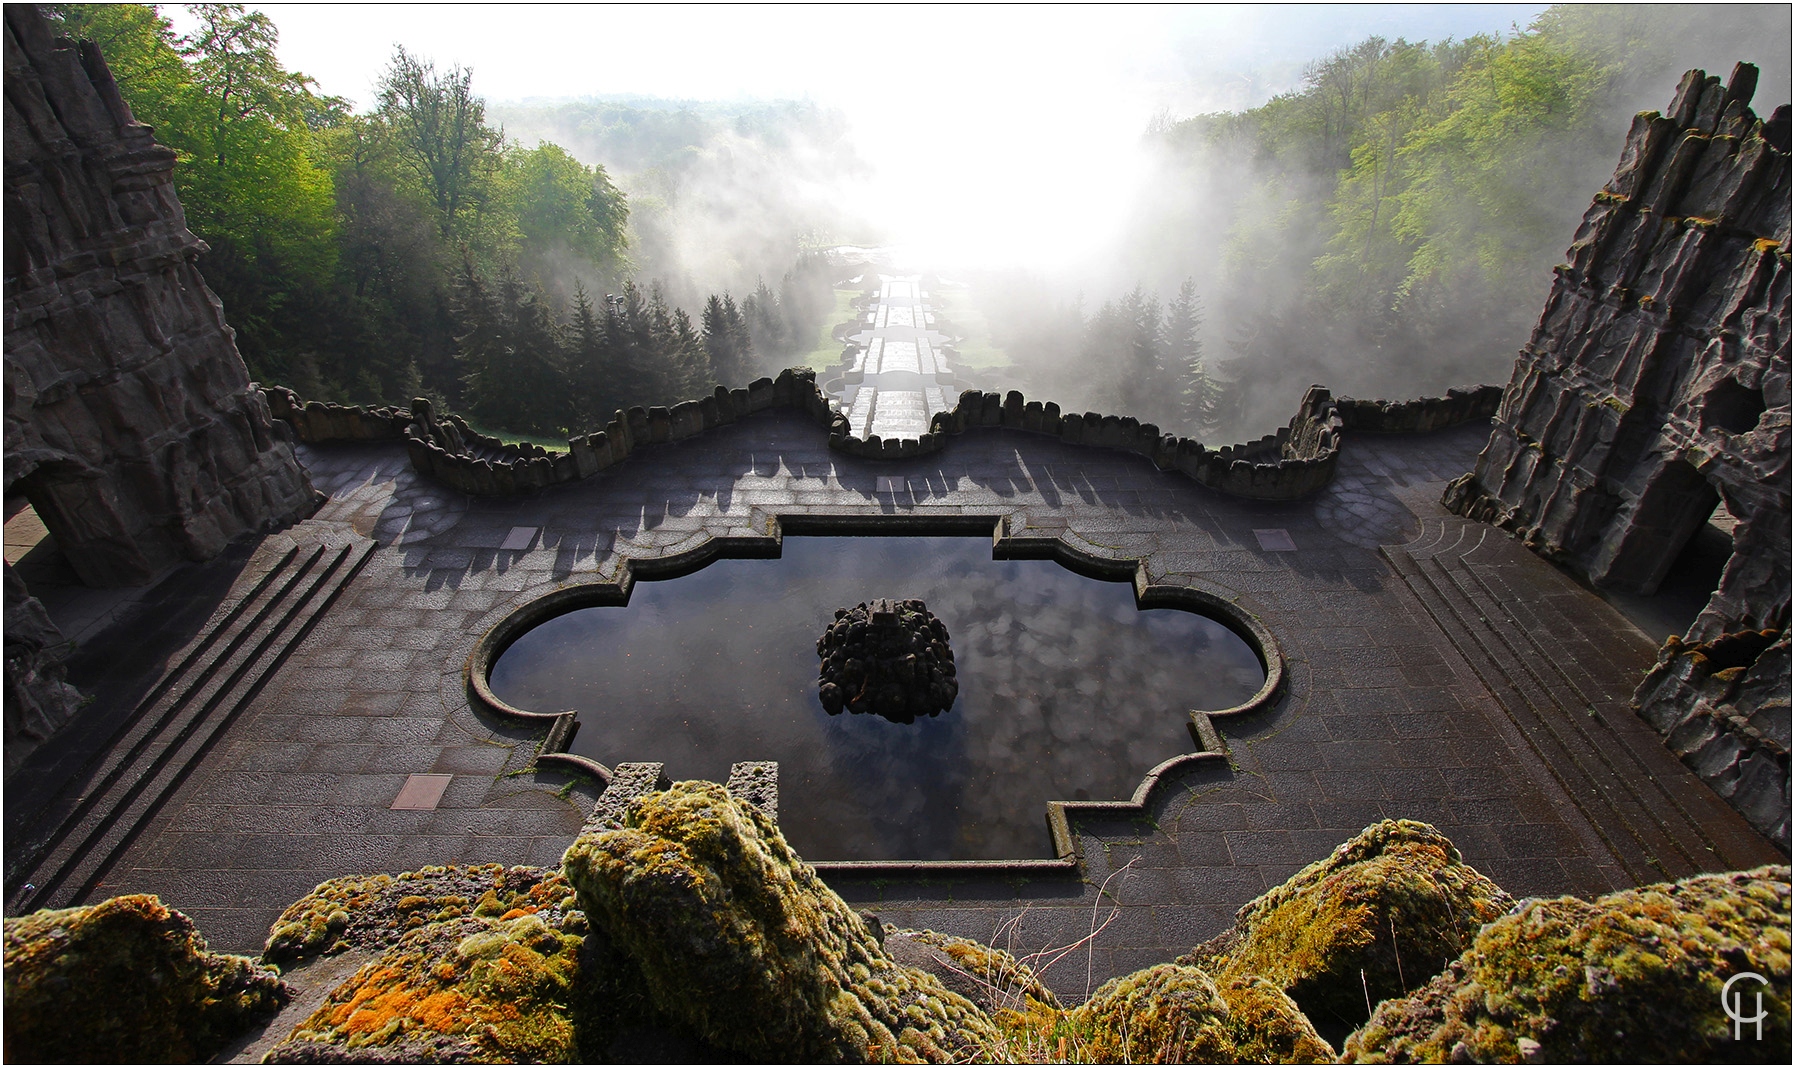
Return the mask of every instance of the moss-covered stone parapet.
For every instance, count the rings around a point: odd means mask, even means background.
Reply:
[[[9,1062],[200,1062],[213,1056],[232,1038],[285,1004],[290,993],[277,972],[244,957],[210,952],[192,921],[149,894],[115,897],[97,905],[39,912],[4,921],[5,1059]]]
[[[1224,979],[1262,976],[1290,995],[1307,1015],[1326,1024],[1354,1025],[1365,1020],[1376,1002],[1405,993],[1424,982],[1432,970],[1465,950],[1482,926],[1509,908],[1509,895],[1466,863],[1451,842],[1430,825],[1404,820],[1386,820],[1372,826],[1240,910],[1234,928],[1198,948],[1181,961],[1203,967]]]
[[[1469,950],[1412,996],[1382,1003],[1367,1025],[1346,1040],[1343,1060],[1382,1063],[1560,1063],[1598,1061],[1650,1063],[1753,1062],[1786,1064],[1790,1045],[1790,868],[1780,866],[1653,885],[1585,901],[1572,897],[1526,902],[1482,929]],[[1721,998],[1728,979],[1750,972],[1760,977],[1734,985],[1743,996],[1736,1015],[1756,1017],[1762,997],[1762,1037],[1755,1022],[1736,1027]]]
[[[986,1014],[926,973],[891,961],[866,923],[793,854],[775,825],[756,808],[735,801],[724,788],[711,783],[678,783],[664,793],[646,795],[631,804],[625,828],[581,838],[567,851],[563,865],[589,915],[639,967],[653,1006],[719,1047],[752,1059],[811,1061],[938,1061],[967,1059],[997,1038]]]

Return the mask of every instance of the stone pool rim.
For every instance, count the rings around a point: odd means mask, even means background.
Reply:
[[[654,558],[622,557],[614,579],[569,583],[518,606],[484,631],[464,661],[463,676],[472,704],[508,722],[547,730],[532,766],[588,777],[608,787],[613,771],[594,759],[566,752],[576,726],[577,711],[539,712],[511,706],[492,691],[488,677],[495,663],[518,638],[540,624],[577,609],[626,606],[636,581],[681,578],[719,559],[779,559],[785,536],[992,536],[993,559],[1049,559],[1084,577],[1108,581],[1132,581],[1137,609],[1179,608],[1214,619],[1243,640],[1258,658],[1266,677],[1258,691],[1241,704],[1217,710],[1190,710],[1187,727],[1198,750],[1170,757],[1147,771],[1128,800],[1048,801],[1046,815],[1055,857],[999,860],[891,860],[810,862],[817,871],[896,877],[998,872],[1018,875],[1077,874],[1077,840],[1071,825],[1075,818],[1135,819],[1144,817],[1159,783],[1176,773],[1216,762],[1227,765],[1226,747],[1213,721],[1238,719],[1271,709],[1283,695],[1287,681],[1284,655],[1272,631],[1255,615],[1194,578],[1174,583],[1148,581],[1144,559],[1132,556],[1106,557],[1070,544],[1057,531],[1022,527],[1022,515],[994,514],[951,516],[769,515],[765,535],[715,536],[685,552]]]

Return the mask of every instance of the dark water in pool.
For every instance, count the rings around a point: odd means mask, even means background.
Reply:
[[[538,711],[579,710],[572,751],[606,763],[661,760],[671,778],[723,780],[735,760],[779,761],[780,823],[789,840],[806,859],[991,859],[1047,856],[1051,848],[1044,817],[1047,800],[1127,798],[1152,765],[1192,749],[1187,710],[1229,708],[1256,693],[1265,675],[1251,647],[1217,621],[1178,609],[1137,610],[1130,583],[1085,579],[1050,561],[993,561],[989,539],[966,537],[786,537],[780,560],[720,560],[679,579],[637,583],[629,605],[572,611],[535,627],[504,652],[489,676],[495,694],[515,706]],[[826,714],[816,695],[816,640],[839,608],[877,597],[921,597],[948,628],[961,686],[955,706],[937,717],[899,725],[876,715]]]

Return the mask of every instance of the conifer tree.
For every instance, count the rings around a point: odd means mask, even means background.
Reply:
[[[1187,277],[1167,310],[1168,367],[1179,377],[1177,393],[1181,425],[1189,432],[1200,436],[1210,434],[1217,428],[1222,400],[1222,386],[1206,366],[1202,333],[1204,314],[1201,299],[1196,292],[1194,280]]]
[[[747,322],[731,296],[726,291],[721,298],[714,294],[709,297],[702,317],[704,346],[709,356],[712,375],[717,382],[733,387],[745,385],[754,377],[755,359]]]
[[[617,408],[664,403],[657,395],[654,377],[654,341],[647,302],[638,286],[630,282],[625,284],[623,293],[609,300],[604,321],[604,338],[610,357],[609,366],[614,383]]]
[[[789,334],[784,314],[778,299],[762,279],[758,279],[755,292],[744,300],[743,307],[753,349],[762,356],[781,359],[790,354]]]
[[[577,284],[567,333],[566,348],[570,397],[572,401],[571,430],[594,429],[603,426],[617,407],[612,371],[603,322],[582,285]]]

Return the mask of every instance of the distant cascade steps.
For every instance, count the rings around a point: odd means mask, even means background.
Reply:
[[[1383,546],[1381,552],[1476,673],[1528,743],[1593,826],[1630,879],[1642,884],[1786,861],[1784,856],[1686,768],[1630,706],[1631,693],[1655,660],[1656,647],[1616,613],[1506,535],[1481,524],[1453,519],[1426,521],[1422,534],[1407,546]]]
[[[77,905],[95,890],[113,862],[138,835],[297,648],[379,546],[344,524],[308,519],[265,540],[202,633],[170,660],[174,665],[125,718],[109,744],[38,813],[8,851],[19,861],[6,872],[7,914]]]
[[[845,367],[844,377],[859,384],[845,389],[838,408],[848,420],[851,435],[860,439],[919,439],[928,433],[935,413],[952,410],[958,396],[946,355],[939,346],[946,341],[942,335],[932,333],[934,319],[914,280],[899,279],[883,282],[875,305],[867,317],[868,331],[859,336],[863,342]]]

